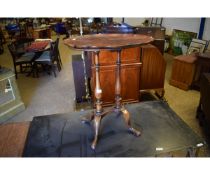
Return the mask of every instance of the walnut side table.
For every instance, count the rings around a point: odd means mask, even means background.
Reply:
[[[124,107],[121,103],[121,95],[120,97],[121,89],[120,73],[121,71],[121,50],[124,48],[128,48],[138,46],[152,42],[153,38],[149,36],[144,35],[132,34],[96,34],[94,35],[89,35],[74,37],[64,40],[65,44],[70,47],[78,50],[89,51],[94,51],[95,53],[96,80],[95,94],[96,100],[96,108],[93,114],[83,118],[83,122],[88,122],[93,120],[94,124],[94,130],[95,132],[94,139],[91,146],[92,149],[95,149],[98,140],[98,136],[101,119],[108,113],[113,111],[117,113],[121,112],[122,113],[129,130],[136,136],[140,136],[141,132],[131,127],[130,117],[129,113]],[[99,54],[100,50],[111,50],[117,52],[116,71],[115,90],[115,104],[114,109],[106,111],[102,110],[102,103],[101,99],[102,95],[102,90],[100,86],[99,71],[100,67],[99,62]]]

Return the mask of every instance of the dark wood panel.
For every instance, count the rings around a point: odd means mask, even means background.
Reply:
[[[141,61],[142,59],[142,64],[140,86],[140,90],[153,89],[162,89],[164,88],[164,84],[166,65],[166,61],[165,61],[163,56],[162,55],[156,47],[152,45],[144,45],[146,46],[141,46],[142,50],[142,56]]]
[[[136,63],[140,62],[140,47],[133,47],[135,48],[130,48],[122,49],[121,56],[121,63],[124,64],[132,63]],[[101,66],[106,65],[112,65],[116,64],[117,56],[117,52],[115,51],[111,51],[102,50],[99,54],[99,61]],[[94,57],[95,55],[93,51],[91,56],[92,58],[92,63],[95,64]]]
[[[139,100],[139,81],[140,69],[141,63],[137,63],[133,64],[126,64],[122,65],[121,70],[121,91],[122,101],[125,102],[138,102]],[[102,97],[103,105],[113,104],[115,101],[115,77],[116,79],[115,72],[116,67],[117,66],[114,65],[110,66],[101,66],[100,69],[100,80],[102,92]],[[92,67],[92,87],[92,93],[94,96],[95,83],[95,67]],[[95,100],[93,96],[91,97]]]
[[[172,85],[179,88],[184,90],[188,90],[192,83],[194,75],[195,69],[195,63],[190,63],[178,60],[179,59],[175,59],[173,60],[172,69],[171,78],[169,82]]]

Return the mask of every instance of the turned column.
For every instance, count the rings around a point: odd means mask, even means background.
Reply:
[[[102,94],[102,90],[100,86],[99,69],[99,51],[95,51],[95,61],[96,77],[96,84],[95,89],[96,105],[96,110],[94,114],[94,130],[95,134],[94,135],[94,139],[91,146],[92,149],[95,149],[97,143],[99,130],[100,126],[100,123],[102,115],[102,104],[101,100]]]
[[[102,111],[102,104],[101,100],[102,96],[102,90],[100,86],[99,70],[99,51],[95,51],[95,62],[96,78],[96,84],[95,89],[96,105],[96,115],[100,115]]]
[[[117,53],[116,69],[116,74],[115,89],[115,111],[118,112],[121,110],[121,75],[120,77],[121,69],[121,50],[118,50]]]

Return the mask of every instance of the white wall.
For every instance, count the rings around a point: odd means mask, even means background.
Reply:
[[[142,24],[144,22],[145,18],[139,18],[135,17],[137,18],[124,18],[124,22],[132,26],[138,26]],[[119,23],[123,22],[122,21],[122,18],[113,18],[113,21]]]
[[[200,22],[200,18],[163,18],[162,26],[166,28],[166,34],[171,35],[174,28],[175,29],[181,30],[185,31],[189,31],[192,32],[199,33]]]
[[[210,40],[210,18],[206,18],[205,26],[203,35],[203,39],[208,40]]]
[[[194,32],[198,34],[199,34],[200,23],[200,19],[202,18],[163,18],[162,25],[162,26],[166,28],[166,34],[171,35],[173,30],[173,29],[177,29],[187,31]],[[146,18],[126,18],[124,19],[125,23],[126,23],[133,26],[141,25],[143,23]],[[210,40],[210,18],[206,18],[206,21],[203,35],[203,39],[206,40]],[[113,18],[114,21],[120,23],[122,22],[122,18]]]

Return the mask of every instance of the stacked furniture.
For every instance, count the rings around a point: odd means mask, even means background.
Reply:
[[[199,53],[203,53],[205,48],[207,44],[207,41],[197,39],[193,39],[188,49],[188,54],[186,55],[181,55],[174,58],[172,68],[171,78],[169,83],[174,86],[184,90],[188,90],[192,85],[195,78],[195,74],[197,67],[196,63],[197,61],[197,56]]]
[[[160,52],[155,46],[149,44],[138,47],[126,49],[123,49],[121,54],[122,58],[121,80],[122,88],[122,100],[124,103],[131,102],[138,102],[140,99],[140,94],[146,91],[154,90],[156,94],[160,97],[164,97],[164,81],[165,77],[166,63],[163,56]],[[116,59],[117,53],[110,51],[101,51],[99,55],[100,65],[100,74],[101,86],[103,90],[103,94],[102,99],[104,105],[109,105],[114,103],[115,79]],[[91,92],[93,101],[95,102],[94,94],[95,84],[95,70],[94,53],[87,55],[92,61],[91,68],[92,66],[92,73],[90,78],[91,80]]]

